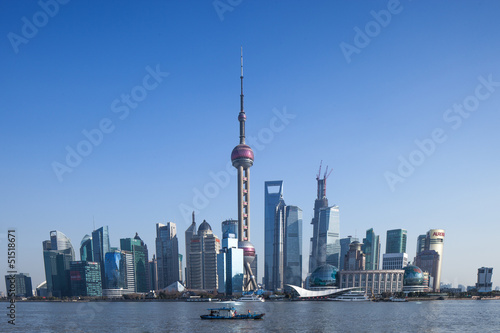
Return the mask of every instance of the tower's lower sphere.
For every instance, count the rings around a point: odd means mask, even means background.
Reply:
[[[244,253],[244,260],[245,264],[247,263],[251,263],[254,261],[255,257],[255,249],[253,245],[248,241],[240,241],[238,244],[238,248],[239,248],[243,249]]]

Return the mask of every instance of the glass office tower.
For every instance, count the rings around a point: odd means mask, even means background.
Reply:
[[[277,208],[280,202],[283,201],[283,181],[265,181],[265,233],[264,237],[265,245],[264,272],[264,280],[263,280],[265,288],[270,290],[274,289],[273,276],[273,263],[275,259],[274,251],[275,233],[275,220],[277,212]]]
[[[302,210],[296,206],[286,206],[286,219],[285,240],[284,251],[285,249],[284,258],[284,284],[290,284],[298,286],[302,286]]]
[[[80,260],[83,261],[88,261],[93,262],[92,240],[92,239],[91,235],[86,234],[88,235],[85,235],[81,242],[80,247]]]
[[[363,243],[362,250],[366,257],[365,270],[378,270],[380,266],[379,264],[380,260],[380,243],[379,236],[374,233],[373,228],[371,228],[366,231],[366,238],[363,238]]]
[[[159,223],[156,224],[156,251],[158,275],[158,288],[161,289],[165,288],[175,282],[180,281],[179,271],[178,240],[176,232],[176,224],[172,222],[168,222],[167,225]]]
[[[108,226],[104,226],[92,232],[92,241],[93,261],[100,263],[101,272],[101,276],[104,277],[105,275],[105,256],[111,249],[109,238],[109,231]],[[103,279],[103,289],[107,288],[105,279]]]
[[[72,296],[90,296],[95,297],[102,296],[102,288],[101,271],[99,263],[95,262],[83,261],[74,261],[70,263],[70,270],[71,284]]]
[[[135,284],[134,292],[149,292],[149,281],[148,274],[149,276],[148,260],[149,262],[148,254],[148,250],[146,245],[138,235],[137,232],[134,238],[128,238],[120,239],[120,246],[121,250],[126,251],[131,251],[133,258],[133,267],[135,278]]]
[[[386,244],[386,254],[395,253],[406,253],[407,235],[407,231],[403,229],[395,229],[387,231]]]

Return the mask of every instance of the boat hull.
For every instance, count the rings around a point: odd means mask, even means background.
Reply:
[[[217,320],[220,319],[234,320],[241,319],[248,319],[253,320],[262,319],[262,318],[265,314],[263,313],[261,314],[242,314],[236,315],[232,317],[217,316],[205,315],[201,315],[200,318],[203,319]]]

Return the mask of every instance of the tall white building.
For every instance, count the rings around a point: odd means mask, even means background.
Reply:
[[[217,289],[218,284],[217,273],[217,256],[219,253],[221,244],[219,238],[213,234],[211,227],[205,220],[199,226],[197,234],[192,235],[190,244],[189,253],[186,255],[189,257],[188,278],[188,285],[190,289],[199,289],[212,290]]]
[[[445,230],[441,229],[432,229],[427,232],[426,237],[425,250],[436,251],[439,255],[439,259],[436,272],[434,277],[434,291],[439,291],[440,287],[441,275],[441,271],[443,256],[443,248],[444,244]]]

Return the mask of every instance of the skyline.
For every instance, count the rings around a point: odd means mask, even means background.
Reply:
[[[407,229],[409,259],[413,261],[417,237],[436,227],[446,230],[441,281],[474,285],[478,267],[496,267],[494,236],[499,230],[495,203],[499,200],[500,177],[495,173],[500,165],[499,148],[500,98],[499,46],[496,2],[456,1],[453,8],[444,3],[402,1],[395,7],[393,1],[317,3],[313,5],[296,1],[286,4],[243,1],[231,11],[218,12],[211,2],[194,7],[187,4],[153,1],[143,4],[75,3],[58,4],[58,11],[29,38],[15,48],[8,37],[11,32],[23,37],[23,25],[44,9],[37,3],[5,3],[0,13],[4,82],[1,130],[2,174],[0,243],[4,245],[7,227],[17,228],[19,272],[29,273],[35,286],[43,281],[42,243],[53,229],[65,233],[76,248],[84,236],[100,226],[109,226],[112,247],[137,232],[152,251],[156,223],[175,222],[180,235],[190,226],[192,207],[196,210],[197,226],[206,219],[220,237],[220,222],[236,216],[236,171],[231,165],[229,151],[234,147],[239,99],[240,45],[245,49],[245,89],[247,141],[256,155],[252,173],[252,241],[260,258],[258,272],[261,281],[264,261],[264,181],[283,180],[286,202],[303,209],[303,256],[307,257],[316,188],[315,178],[320,161],[334,170],[328,179],[327,196],[331,205],[339,205],[341,239],[350,235],[362,239],[368,228],[374,228],[384,248],[387,229]],[[67,165],[67,146],[74,150],[97,128],[103,135],[94,134],[92,146],[80,146],[92,151],[59,179],[53,168],[54,162]],[[385,25],[365,35],[382,11],[393,12]],[[401,177],[392,190],[386,173]],[[359,50],[345,57],[345,43]],[[411,156],[415,166],[398,169]],[[180,253],[184,251],[184,237],[179,237]],[[476,240],[478,245],[469,244],[464,252],[464,243]],[[5,246],[0,247],[0,256],[6,257]],[[493,273],[493,286],[499,282]]]

